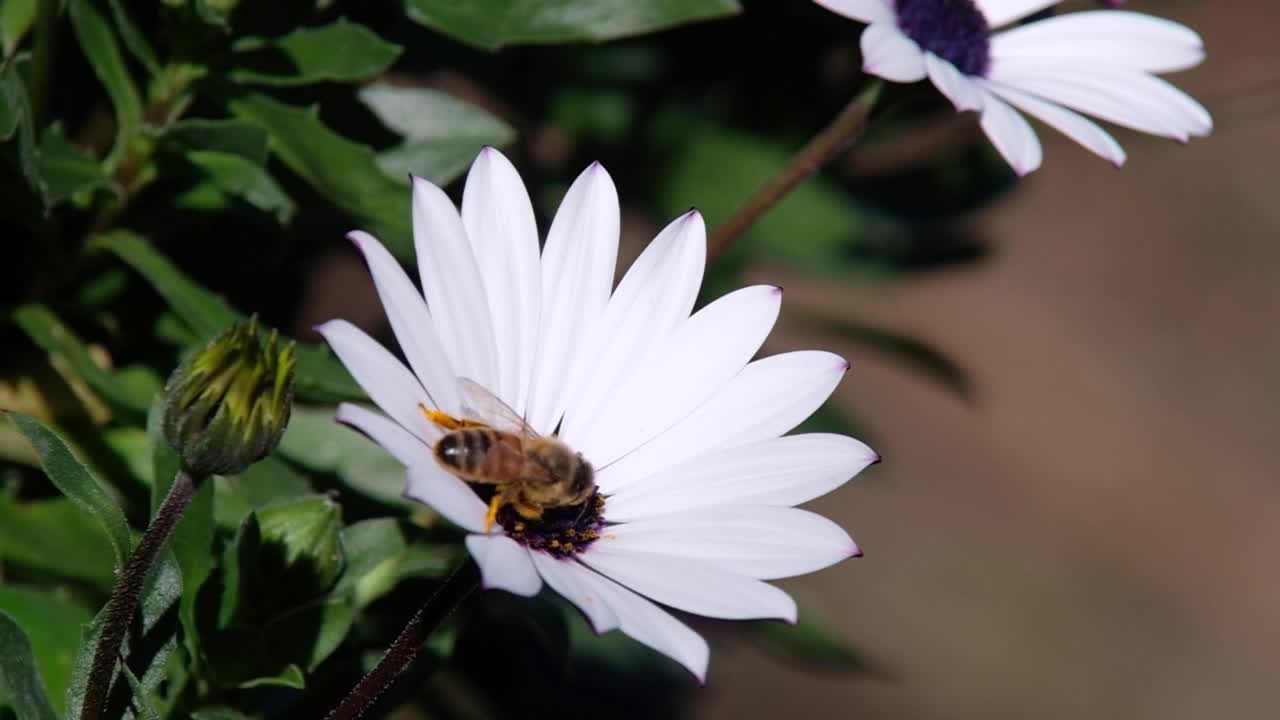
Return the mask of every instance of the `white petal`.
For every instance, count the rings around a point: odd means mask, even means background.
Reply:
[[[423,441],[430,442],[436,435],[435,430],[422,414],[420,406],[432,403],[417,378],[397,359],[380,344],[346,320],[332,320],[319,325],[315,329],[331,347],[339,359],[360,386],[379,407],[398,423]]]
[[[1185,141],[1191,136],[1204,136],[1212,130],[1212,121],[1207,111],[1197,101],[1163,80],[1142,72],[1116,68],[1075,64],[1066,70],[1043,63],[1002,63],[993,65],[988,77],[992,80],[1119,125],[1150,134]]]
[[[1173,72],[1198,65],[1205,57],[1202,39],[1190,28],[1162,18],[1128,11],[1100,10],[1064,14],[998,33],[991,38],[991,56],[997,60],[1016,59],[1057,60],[1066,68],[1074,61],[1110,64],[1153,72]]]
[[[984,108],[982,112],[980,125],[992,143],[1018,175],[1025,175],[1037,169],[1042,161],[1042,148],[1038,139],[1030,125],[1017,111],[988,91],[984,98]]]
[[[445,353],[450,358],[452,370],[459,376],[471,378],[486,387],[493,387],[496,378],[495,343],[484,282],[457,210],[446,194],[427,180],[414,177],[412,211],[415,245],[424,293]]]
[[[627,486],[608,498],[605,513],[609,522],[626,521],[723,504],[790,506],[806,502],[834,490],[880,458],[874,451],[856,439],[834,434],[801,434],[767,439],[706,453]]]
[[[1058,130],[1092,152],[1102,157],[1118,167],[1125,163],[1126,152],[1112,136],[1096,124],[1084,117],[1062,107],[993,81],[985,81],[985,87],[1016,107]]]
[[[976,0],[976,3],[992,28],[997,28],[1056,4],[1062,0]]]
[[[468,550],[480,567],[483,589],[501,589],[521,596],[530,597],[536,595],[542,588],[542,579],[535,569],[528,550],[505,535],[474,535],[467,535],[465,542]]]
[[[595,542],[607,550],[676,557],[705,562],[725,571],[763,580],[791,577],[816,571],[860,554],[858,547],[843,529],[823,516],[797,508],[740,505],[726,505],[658,517],[611,527],[608,535]]]
[[[487,507],[465,482],[440,467],[433,457],[408,466],[408,484],[404,493],[405,497],[426,504],[455,525],[475,533],[484,533]]]
[[[814,0],[817,4],[831,11],[856,21],[867,23],[884,23],[893,24],[896,20],[896,15],[891,5],[884,0]]]
[[[702,561],[616,549],[597,541],[577,557],[580,561],[623,585],[657,602],[685,611],[709,617],[728,619],[778,618],[794,623],[796,619],[796,604],[790,596],[778,588],[758,580],[723,570]]]
[[[706,232],[702,216],[695,209],[675,220],[664,229],[637,258],[612,295],[587,354],[593,359],[581,382],[573,383],[560,435],[573,446],[591,433],[610,431],[594,422],[596,414],[611,401],[611,394],[639,365],[645,350],[663,341],[680,322],[688,318],[701,285],[706,255]]]
[[[909,83],[924,79],[926,72],[923,53],[917,44],[891,23],[876,23],[867,27],[862,34],[860,43],[863,56],[863,71],[894,82]]]
[[[458,406],[457,376],[445,354],[424,300],[401,267],[380,242],[366,233],[356,230],[347,236],[362,253],[368,265],[385,312],[402,350],[427,393],[431,406],[449,413],[456,413]]]
[[[599,163],[592,163],[575,181],[566,194],[551,226],[542,257],[542,292],[539,340],[526,415],[529,424],[539,432],[550,433],[555,429],[567,402],[566,384],[573,378],[581,365],[591,360],[582,357],[581,346],[591,335],[609,299],[615,269],[619,235],[619,208],[616,189],[609,175]]]
[[[668,656],[688,669],[700,682],[704,683],[709,657],[709,647],[704,638],[654,604],[622,586],[583,567],[578,566],[579,580],[583,586],[594,591],[616,614],[621,630],[634,639]]]
[[[548,585],[559,594],[572,603],[585,615],[596,633],[600,634],[619,627],[619,619],[613,608],[607,603],[598,590],[595,583],[588,582],[582,576],[591,572],[573,560],[560,559],[541,552],[532,552],[530,555],[537,570]]]
[[[933,84],[951,101],[958,111],[979,111],[982,107],[982,93],[980,88],[953,65],[930,52],[926,52],[923,57],[928,75]]]
[[[691,413],[730,381],[759,349],[776,321],[781,301],[781,289],[773,286],[754,286],[733,292],[714,301],[683,322],[668,338],[644,355],[637,372],[607,397],[607,405],[593,420],[599,431],[578,440],[574,447],[597,465],[603,465],[640,446]]]
[[[848,363],[834,354],[820,351],[801,351],[776,355],[750,363],[726,386],[689,416],[647,444],[607,467],[597,467],[597,483],[606,493],[615,493],[633,483],[686,460],[720,448],[736,447],[784,434],[808,417],[829,397],[848,368]]]
[[[492,391],[520,414],[525,410],[537,340],[541,292],[539,245],[536,221],[528,193],[516,170],[505,156],[495,149],[486,147],[478,155],[467,178],[461,206],[462,222],[482,275],[494,329],[497,371],[496,384]]]
[[[432,458],[432,449],[429,443],[424,442],[387,417],[360,406],[349,403],[342,403],[337,407],[336,420],[363,433],[387,451],[403,464],[407,466]]]

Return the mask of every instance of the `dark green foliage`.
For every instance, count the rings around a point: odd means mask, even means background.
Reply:
[[[292,420],[263,461],[204,468],[229,473],[203,481],[146,583],[107,705],[109,717],[216,720],[320,717],[360,676],[465,553],[457,533],[403,494],[404,467],[373,442],[333,422],[337,402],[367,402],[366,395],[308,326],[336,313],[377,321],[361,262],[342,236],[356,227],[376,235],[410,270],[414,258],[408,174],[424,177],[460,196],[463,175],[481,147],[501,147],[522,171],[543,231],[573,176],[594,159],[608,167],[623,198],[624,259],[673,217],[696,205],[714,229],[859,90],[855,25],[837,22],[809,2],[739,4],[736,0],[417,0],[393,2],[194,0],[5,0],[0,3],[0,207],[5,260],[0,267],[0,562],[0,719],[53,720],[80,707],[104,603],[121,566],[172,484],[180,459],[165,438],[163,379],[216,336],[256,314],[261,335],[297,341]],[[678,717],[697,686],[675,663],[616,632],[597,637],[569,605],[548,592],[533,600],[483,592],[441,627],[379,714],[409,702],[432,717]],[[707,268],[703,301],[775,269],[850,284],[888,281],[902,273],[982,258],[982,239],[935,232],[938,221],[978,206],[1009,187],[1009,174],[977,143],[965,143],[917,167],[879,167],[874,177],[843,159],[802,185]],[[854,307],[791,316],[815,332],[867,342],[967,392],[964,373],[927,344],[862,320]],[[829,670],[863,671],[865,662],[805,611],[798,626],[752,625],[745,635],[794,661]],[[949,108],[910,89],[893,88],[869,138],[874,146]],[[828,405],[804,429],[847,432],[850,419]],[[207,441],[196,421],[178,439]]]

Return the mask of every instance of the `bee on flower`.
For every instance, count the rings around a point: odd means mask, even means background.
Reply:
[[[753,360],[777,319],[783,291],[770,285],[739,289],[693,312],[707,257],[703,218],[692,210],[665,227],[613,288],[619,236],[619,204],[612,179],[599,163],[586,168],[567,192],[541,249],[530,198],[516,171],[500,152],[486,148],[470,170],[459,211],[441,189],[420,178],[413,182],[413,228],[422,292],[376,239],[360,231],[349,236],[364,256],[407,364],[344,320],[329,321],[317,328],[381,411],[342,404],[337,418],[373,438],[407,467],[407,497],[427,504],[469,533],[465,544],[479,566],[484,586],[531,597],[547,585],[580,608],[598,633],[618,629],[705,677],[710,652],[704,639],[660,606],[716,618],[797,620],[794,600],[767,581],[812,572],[861,553],[846,531],[821,515],[794,507],[839,487],[879,457],[855,438],[825,433],[786,435],[827,399],[849,367],[841,357],[822,351],[791,352]]]

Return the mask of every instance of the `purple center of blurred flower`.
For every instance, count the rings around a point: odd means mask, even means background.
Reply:
[[[973,0],[895,0],[895,9],[899,28],[922,48],[949,62],[965,75],[980,76],[985,74],[989,66],[989,43],[991,32],[988,22]]]
[[[602,516],[605,500],[598,490],[585,502],[578,505],[545,509],[541,518],[534,520],[524,519],[511,506],[503,506],[497,513],[497,520],[511,538],[532,550],[539,550],[559,558],[567,558],[581,552],[601,536],[605,524]]]

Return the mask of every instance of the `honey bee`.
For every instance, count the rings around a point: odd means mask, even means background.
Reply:
[[[463,401],[462,418],[456,418],[440,411],[421,407],[427,418],[447,432],[435,443],[433,454],[443,468],[470,483],[495,486],[496,491],[490,502],[485,524],[486,530],[495,522],[498,511],[506,504],[527,520],[539,520],[547,509],[584,504],[595,492],[594,470],[589,462],[558,439],[538,434],[511,408],[479,384],[466,378],[459,378]]]

